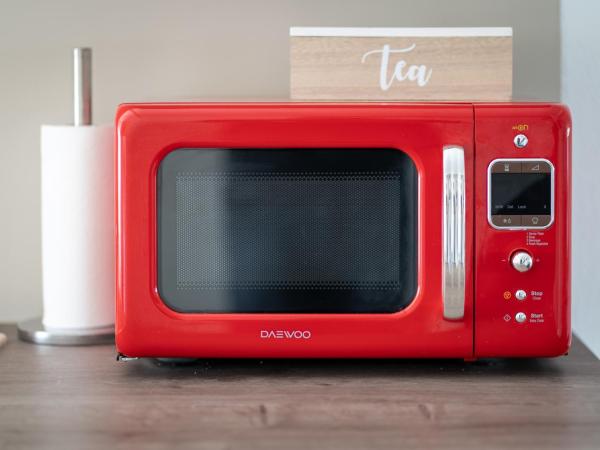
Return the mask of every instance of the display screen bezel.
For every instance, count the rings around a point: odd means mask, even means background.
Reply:
[[[502,230],[544,229],[548,228],[554,223],[555,211],[555,168],[551,161],[543,158],[499,158],[490,162],[488,166],[487,177],[487,216],[489,225],[495,229]],[[493,210],[492,197],[492,179],[493,167],[498,163],[536,163],[536,162],[548,164],[550,171],[550,215],[540,214],[538,216],[549,216],[550,220],[546,224],[540,225],[514,225],[498,226],[493,221],[493,216],[498,216],[498,214],[492,214]],[[519,213],[512,216],[522,216]]]

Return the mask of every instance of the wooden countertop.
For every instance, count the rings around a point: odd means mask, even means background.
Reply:
[[[467,449],[600,448],[600,363],[579,341],[575,341],[570,356],[546,360],[490,360],[468,363],[460,361],[376,360],[209,360],[186,366],[159,365],[151,360],[116,362],[113,347],[60,347],[38,346],[17,341],[15,325],[3,325],[0,330],[8,334],[9,341],[0,351],[0,448],[90,449],[221,448],[317,449],[328,448],[440,448]]]

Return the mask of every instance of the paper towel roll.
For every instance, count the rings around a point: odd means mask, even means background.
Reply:
[[[115,296],[114,265],[114,219],[113,126],[53,126],[45,125],[41,127],[42,247],[43,297],[43,323],[47,328],[68,330],[104,327],[114,324],[114,300]]]

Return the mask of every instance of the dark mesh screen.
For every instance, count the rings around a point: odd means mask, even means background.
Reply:
[[[159,291],[164,301],[174,309],[186,312],[390,312],[399,310],[411,301],[416,289],[416,171],[412,162],[405,154],[396,150],[313,150],[181,149],[169,154],[160,166],[158,183],[159,255]]]

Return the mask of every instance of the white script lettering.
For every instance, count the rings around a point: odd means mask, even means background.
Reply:
[[[389,45],[385,44],[380,50],[373,50],[366,53],[362,56],[361,63],[364,63],[369,56],[375,54],[381,54],[379,81],[380,88],[384,91],[389,90],[394,81],[401,82],[407,80],[412,82],[416,82],[419,87],[426,86],[431,77],[433,69],[428,69],[426,65],[410,65],[403,59],[399,60],[395,65],[390,77],[388,77],[390,54],[401,53],[406,53],[410,52],[416,48],[416,43],[410,46],[402,49],[391,49]]]

